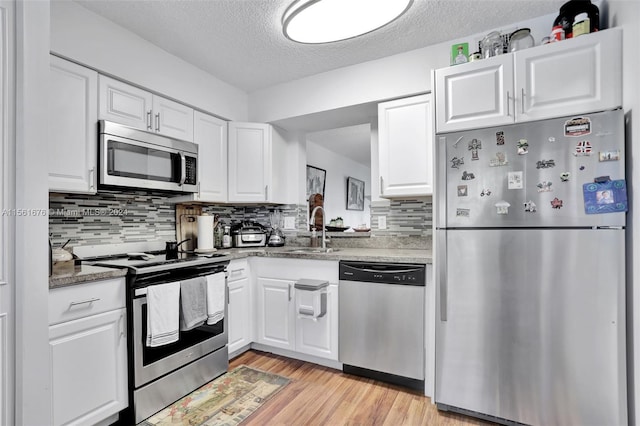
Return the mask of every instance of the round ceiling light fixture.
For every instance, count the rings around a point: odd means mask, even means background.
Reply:
[[[283,15],[282,22],[284,35],[291,40],[302,43],[315,44],[334,42],[353,38],[376,30],[395,20],[408,10],[414,0],[295,0]]]

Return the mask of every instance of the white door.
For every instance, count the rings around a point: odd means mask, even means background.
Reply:
[[[379,141],[380,183],[381,197],[408,196],[425,196],[433,193],[433,175],[432,166],[433,144],[432,106],[431,95],[429,94],[382,103],[378,105],[379,125]]]
[[[124,308],[50,326],[49,331],[50,357],[52,364],[52,380],[53,420],[55,425],[71,424],[84,425],[92,425],[126,408],[128,404],[127,384],[126,311]]]
[[[101,75],[99,77],[99,118],[111,121],[143,130],[153,131],[152,108],[153,110],[153,97],[151,93],[114,79]]]
[[[155,132],[170,137],[192,142],[194,134],[194,110],[182,104],[159,96],[153,96],[153,128]]]
[[[98,92],[98,73],[92,70],[54,56],[50,56],[50,87],[48,124],[50,137],[48,142],[49,191],[88,193],[96,193],[97,146],[98,140],[97,124],[98,114],[97,102]]]
[[[269,201],[269,187],[271,179],[271,125],[260,123],[249,123],[229,122],[229,160],[228,165],[229,169],[228,194],[229,202],[258,202]]]
[[[330,285],[327,290],[327,311],[324,316],[315,320],[298,314],[296,321],[296,351],[307,354],[338,361],[338,285]]]
[[[257,277],[258,297],[258,311],[257,326],[258,334],[257,338],[258,342],[267,345],[291,350],[295,350],[295,319],[293,315],[292,303],[294,281],[287,280]]]
[[[435,70],[436,122],[436,128],[438,133],[508,124],[514,121],[513,104],[509,101],[514,97],[513,88],[513,70],[512,55],[507,54],[469,63]]]
[[[622,35],[620,30],[611,29],[560,42],[515,52],[516,113],[519,121],[528,121],[574,114],[594,112],[613,109],[621,106],[622,94],[622,74],[621,63]]]
[[[196,111],[194,113],[194,142],[198,144],[199,169],[198,167],[200,190],[198,196],[198,200],[216,202],[227,202],[227,122],[212,116]]]
[[[230,354],[251,343],[251,300],[249,278],[243,278],[235,281],[229,281],[229,305],[228,309],[229,321],[229,335],[228,350]]]

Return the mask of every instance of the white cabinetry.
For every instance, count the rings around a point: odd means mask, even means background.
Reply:
[[[286,141],[281,130],[269,124],[256,123],[229,122],[228,158],[228,202],[234,202],[251,203],[255,202],[286,203],[285,197],[286,189]]]
[[[92,193],[96,193],[97,139],[97,128],[98,110],[97,106],[98,86],[98,74],[94,71],[54,56],[50,56],[50,70],[49,123],[48,157],[49,191]]]
[[[105,76],[99,75],[99,115],[100,119],[108,120],[139,129],[158,133],[166,136],[188,141],[193,141],[194,133],[194,113],[193,109],[174,101],[156,95],[123,82]]]
[[[99,281],[51,290],[49,304],[49,343],[52,375],[51,380],[53,425],[93,425],[115,415],[128,406],[127,383],[127,355],[126,332],[125,285],[123,278]]]
[[[229,332],[228,343],[228,350],[230,358],[238,355],[238,351],[249,346],[253,338],[252,333],[253,311],[250,273],[247,259],[231,260],[228,267],[228,284],[229,292],[228,321]]]
[[[256,277],[257,299],[256,339],[258,343],[273,347],[332,360],[338,360],[338,261],[271,258],[252,258],[252,270]],[[302,278],[309,278],[329,281],[327,311],[325,315],[315,320],[296,314],[295,293],[295,282]]]
[[[432,103],[431,94],[426,94],[382,103],[378,105],[380,197],[425,196],[433,193],[433,177],[432,164],[433,146]]]
[[[437,132],[446,132],[536,120],[560,116],[593,112],[617,108],[622,104],[621,74],[622,32],[615,28],[555,43],[548,44],[462,65],[436,70],[435,75],[436,114]]]

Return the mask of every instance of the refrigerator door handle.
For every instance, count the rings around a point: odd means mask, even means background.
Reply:
[[[437,267],[436,269],[437,273],[436,277],[439,286],[440,322],[446,322],[448,313],[447,308],[448,289],[446,267],[447,267],[447,249],[446,230],[439,230],[437,237],[438,241],[437,242],[438,251],[437,256]]]

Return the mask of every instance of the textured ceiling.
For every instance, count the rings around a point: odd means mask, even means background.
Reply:
[[[137,34],[141,37],[230,84],[248,92],[322,72],[375,59],[482,32],[516,22],[556,12],[566,0],[416,0],[406,14],[382,29],[355,39],[321,45],[305,45],[292,42],[283,36],[281,26],[282,15],[292,0],[75,0],[81,5]]]

